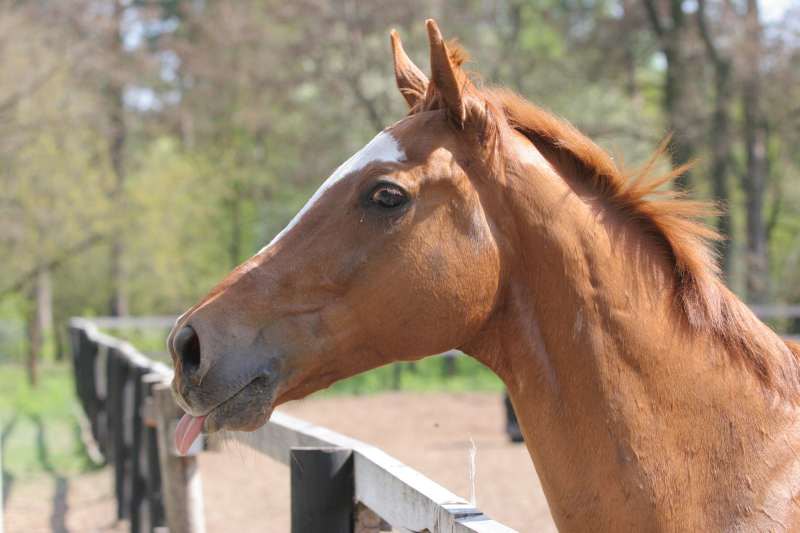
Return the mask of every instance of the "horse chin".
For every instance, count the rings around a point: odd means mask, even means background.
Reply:
[[[274,385],[267,377],[260,377],[255,379],[233,396],[216,407],[206,416],[204,428],[206,432],[211,433],[222,430],[245,431],[254,431],[266,423],[271,415],[274,407]]]

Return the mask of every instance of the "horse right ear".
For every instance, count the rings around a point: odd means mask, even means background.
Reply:
[[[423,72],[410,60],[403,47],[398,34],[395,30],[391,30],[390,37],[393,55],[394,67],[395,75],[398,88],[408,104],[409,108],[413,108],[417,103],[423,99],[426,93],[429,81]]]

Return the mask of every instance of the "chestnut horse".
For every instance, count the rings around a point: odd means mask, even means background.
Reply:
[[[408,59],[395,32],[391,35],[397,84],[410,109],[408,116],[384,130],[326,180],[304,208],[270,244],[239,267],[178,320],[168,341],[175,364],[174,392],[187,413],[176,432],[179,449],[185,449],[201,430],[253,430],[266,422],[275,406],[307,395],[344,378],[395,361],[409,361],[457,347],[491,368],[506,383],[557,527],[566,531],[735,531],[782,530],[797,527],[800,484],[800,376],[796,352],[761,322],[720,281],[711,248],[715,233],[696,220],[711,211],[663,187],[681,171],[653,176],[654,160],[635,176],[624,173],[604,151],[568,124],[506,90],[478,87],[462,69],[463,51],[444,42],[436,23],[428,20],[431,67],[430,79]]]

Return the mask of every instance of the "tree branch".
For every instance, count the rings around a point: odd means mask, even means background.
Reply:
[[[661,39],[666,31],[659,15],[655,0],[644,0],[643,2],[649,19],[654,32]]]
[[[374,101],[366,96],[361,87],[360,80],[356,77],[348,77],[349,84],[352,89],[354,94],[358,100],[364,107],[367,112],[370,121],[374,128],[379,131],[385,127],[386,123],[381,116],[377,109]]]
[[[23,87],[5,98],[4,100],[0,101],[0,114],[4,113],[10,110],[20,102],[24,98],[35,92],[45,84],[55,73],[57,69],[57,65],[54,65],[42,74],[35,78]]]
[[[705,0],[698,0],[697,20],[699,31],[707,52],[712,61],[716,64],[720,64],[720,56],[712,37],[707,22],[706,12],[705,10],[706,4]]]
[[[671,14],[672,18],[671,25],[671,30],[675,30],[683,27],[685,17],[683,9],[683,0],[671,0]]]
[[[38,264],[9,285],[0,290],[0,298],[4,297],[11,293],[19,291],[36,278],[39,273],[44,270],[53,270],[59,267],[73,256],[83,252],[102,242],[107,239],[107,235],[99,234],[93,234],[69,247],[54,257]]]
[[[783,199],[782,188],[778,185],[777,185],[773,196],[765,230],[768,242],[770,241],[774,230],[780,218],[783,205]]]

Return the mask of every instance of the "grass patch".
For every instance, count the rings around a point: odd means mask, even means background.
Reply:
[[[488,392],[502,391],[504,386],[499,378],[490,370],[472,357],[462,356],[449,361],[444,357],[431,357],[412,363],[394,363],[357,375],[334,384],[319,395],[332,395],[351,394],[355,395],[376,393],[388,391],[431,392],[441,391],[452,392],[473,392],[477,391]]]
[[[3,431],[3,470],[14,479],[21,480],[43,474],[58,475],[68,475],[83,472],[93,467],[81,442],[77,414],[80,408],[74,390],[71,367],[67,363],[57,364],[53,363],[40,366],[39,383],[36,388],[29,386],[23,365],[9,364],[0,364],[0,427]]]

